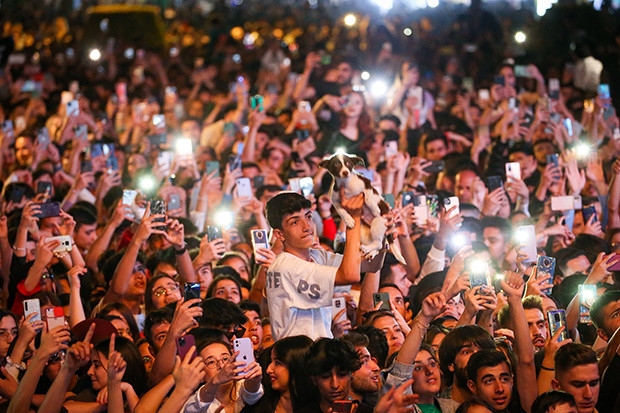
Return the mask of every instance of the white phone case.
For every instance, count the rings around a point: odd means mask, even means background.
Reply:
[[[238,351],[239,353],[236,357],[236,362],[243,362],[246,366],[255,360],[254,357],[254,353],[252,343],[250,338],[244,337],[234,339],[233,344],[233,351],[236,352]]]

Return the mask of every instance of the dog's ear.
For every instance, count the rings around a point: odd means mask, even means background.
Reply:
[[[319,163],[319,167],[321,167],[327,169],[329,165],[330,159],[325,159]]]
[[[363,158],[359,157],[360,156],[356,156],[352,158],[354,165],[358,165],[365,166],[365,162],[364,162]]]

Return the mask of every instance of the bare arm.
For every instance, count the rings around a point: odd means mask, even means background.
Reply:
[[[335,282],[336,285],[347,285],[359,282],[360,278],[360,267],[361,263],[360,244],[361,211],[364,203],[364,197],[363,193],[351,198],[344,198],[344,190],[342,190],[341,196],[342,202],[342,206],[353,217],[355,224],[353,228],[347,228],[346,233],[346,239],[345,248],[342,261],[336,273]]]
[[[508,297],[507,300],[510,307],[510,317],[515,335],[515,352],[518,358],[516,379],[522,408],[529,413],[533,402],[537,395],[537,391],[536,374],[534,362],[534,350],[530,337],[528,325],[521,299],[525,283],[520,275],[510,272],[506,272],[505,280],[501,282],[502,288]]]

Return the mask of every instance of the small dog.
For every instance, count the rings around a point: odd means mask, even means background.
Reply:
[[[353,228],[355,224],[353,217],[343,208],[340,202],[340,188],[344,188],[345,197],[349,198],[363,192],[365,196],[365,203],[362,217],[370,215],[371,219],[369,225],[362,225],[361,232],[361,249],[365,259],[372,260],[383,248],[386,238],[386,227],[387,219],[382,216],[390,210],[389,206],[372,185],[370,180],[354,171],[355,165],[365,165],[361,157],[342,154],[337,154],[323,161],[318,165],[328,170],[335,179],[330,189],[330,197],[336,210],[343,220],[348,228]],[[405,263],[397,243],[389,235],[388,240],[392,253],[399,262]]]

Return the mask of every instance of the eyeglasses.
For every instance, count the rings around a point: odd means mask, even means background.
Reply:
[[[153,294],[158,297],[162,296],[163,295],[167,295],[171,294],[171,293],[179,290],[179,285],[177,284],[172,286],[166,287],[160,287],[153,291]]]
[[[220,368],[226,364],[230,359],[230,356],[224,356],[220,359],[210,358],[204,362],[206,367],[211,370],[214,370]]]
[[[64,353],[62,352],[56,352],[48,359],[47,364],[54,364],[60,362],[64,359]]]
[[[51,273],[46,273],[41,276],[41,278],[42,280],[47,279],[53,279],[54,277],[55,276]]]
[[[144,364],[153,362],[153,358],[150,356],[142,356],[142,360]]]
[[[224,333],[228,340],[231,340],[236,337],[237,338],[242,338],[246,331],[246,327],[239,325],[238,325],[234,327],[233,331],[227,331]]]

